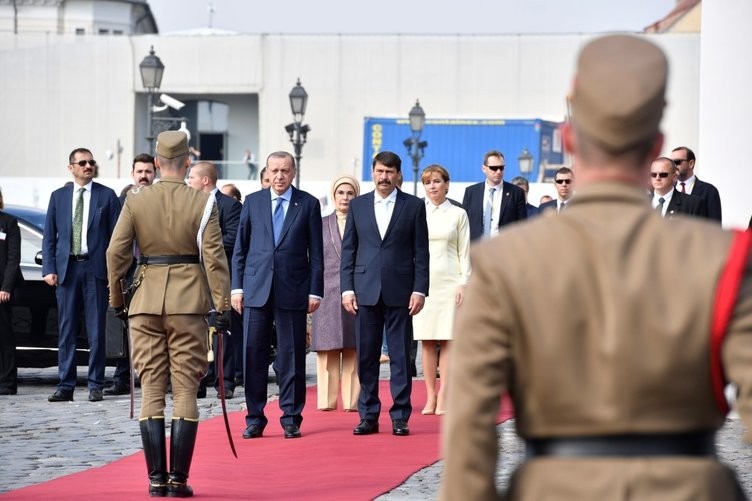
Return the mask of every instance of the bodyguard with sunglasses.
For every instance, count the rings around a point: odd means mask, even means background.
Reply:
[[[567,167],[561,167],[556,172],[554,178],[555,187],[557,191],[557,199],[545,203],[540,205],[539,210],[540,214],[548,210],[554,210],[558,213],[565,209],[573,193],[574,183],[574,175],[572,170]]]
[[[707,209],[707,217],[721,223],[722,219],[722,212],[720,196],[716,187],[709,183],[699,180],[694,173],[696,158],[694,152],[685,146],[680,146],[673,149],[671,153],[671,157],[678,171],[677,190],[682,193],[689,194],[704,199]]]
[[[486,181],[466,187],[462,205],[468,215],[470,226],[470,240],[474,241],[482,238],[488,238],[497,234],[502,226],[527,219],[527,207],[524,189],[502,180],[506,163],[503,155],[500,151],[492,150],[485,154],[482,166]]]
[[[682,193],[675,188],[677,176],[677,170],[673,161],[669,158],[659,157],[652,162],[650,176],[653,190],[651,198],[653,208],[660,212],[663,218],[670,218],[679,213],[707,218],[707,209],[704,200],[698,197]]]
[[[43,240],[43,279],[47,284],[56,288],[59,333],[58,358],[59,382],[55,391],[49,398],[49,402],[72,401],[77,378],[76,369],[76,339],[81,327],[81,313],[82,309],[89,344],[88,385],[90,402],[103,400],[105,361],[105,322],[108,296],[105,252],[120,212],[120,204],[114,190],[93,181],[97,166],[90,149],[78,148],[70,152],[68,168],[75,181],[52,193],[47,211]]]

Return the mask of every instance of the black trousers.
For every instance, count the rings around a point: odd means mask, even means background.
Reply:
[[[15,336],[12,327],[12,312],[11,303],[0,303],[0,388],[7,389],[15,392],[17,388],[17,370],[15,352],[16,354],[16,345]]]
[[[412,320],[407,307],[387,307],[380,298],[376,305],[368,306],[360,304],[356,319],[356,348],[358,359],[358,373],[361,385],[361,390],[358,406],[361,419],[377,421],[381,410],[381,404],[378,393],[382,336],[386,335],[390,360],[390,390],[394,402],[389,412],[392,420],[399,419],[408,420],[412,412],[411,399],[412,383],[410,361],[411,346],[413,342]]]

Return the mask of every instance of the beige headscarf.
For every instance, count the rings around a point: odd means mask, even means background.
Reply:
[[[359,196],[360,188],[358,180],[349,175],[341,175],[336,178],[332,184],[331,190],[332,202],[334,202],[334,198],[337,188],[343,184],[347,184],[353,187],[356,197]],[[340,235],[343,236],[346,219],[346,213],[339,212],[335,207],[335,212],[337,219]]]

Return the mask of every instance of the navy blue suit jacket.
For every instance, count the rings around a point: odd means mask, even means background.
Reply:
[[[215,194],[218,210],[218,217],[225,251],[229,267],[234,249],[242,207],[241,203],[232,197],[228,196],[217,190]]]
[[[368,306],[376,305],[381,297],[387,307],[407,307],[412,293],[419,292],[428,295],[429,279],[429,262],[428,235],[425,204],[423,200],[398,190],[395,205],[383,241],[380,235],[375,215],[373,191],[356,198],[350,202],[343,238],[340,281],[341,291],[354,290],[358,304]]]
[[[710,183],[704,182],[696,178],[694,186],[691,195],[698,197],[704,200],[707,211],[707,217],[720,223],[722,222],[722,212],[720,196],[716,187]]]
[[[542,214],[546,211],[553,209],[554,213],[558,211],[558,199],[554,199],[540,205],[538,209],[538,214]]]
[[[47,211],[43,237],[43,254],[42,275],[57,274],[59,285],[64,283],[69,257],[71,253],[72,221],[72,208],[75,182],[58,189],[52,193]],[[121,209],[121,205],[115,192],[108,187],[94,182],[91,189],[87,228],[87,242],[89,261],[97,278],[106,281],[107,277],[105,253]]]
[[[309,295],[324,297],[323,278],[324,265],[321,209],[319,202],[314,196],[293,187],[289,204],[278,246],[274,246],[270,188],[249,194],[243,203],[232,260],[232,289],[243,289],[244,307],[262,307],[269,301],[273,285],[275,307],[286,309],[308,309]]]
[[[518,221],[525,220],[527,216],[527,205],[524,190],[503,180],[502,187],[502,195],[498,227]],[[484,200],[486,183],[482,182],[467,187],[465,191],[462,205],[468,216],[470,228],[470,236],[471,242],[483,236],[483,222]]]
[[[708,217],[707,208],[704,200],[697,196],[679,192],[675,187],[672,196],[667,208],[665,217],[669,218],[678,213],[707,218]]]

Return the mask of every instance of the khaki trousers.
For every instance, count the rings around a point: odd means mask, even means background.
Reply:
[[[360,389],[360,385],[357,372],[357,360],[356,351],[351,349],[332,350],[317,352],[317,409],[322,410],[333,410],[337,408],[337,398],[340,387],[343,403],[343,410],[348,411],[356,411]]]
[[[173,397],[173,419],[182,418],[196,420],[199,416],[196,397],[200,379],[205,375],[208,365],[207,355],[208,351],[207,325],[202,315],[195,314],[169,315],[154,315],[141,314],[130,316],[129,321],[133,349],[133,365],[140,378],[142,391],[142,403],[140,417],[164,416],[165,398],[168,382],[171,382]]]

